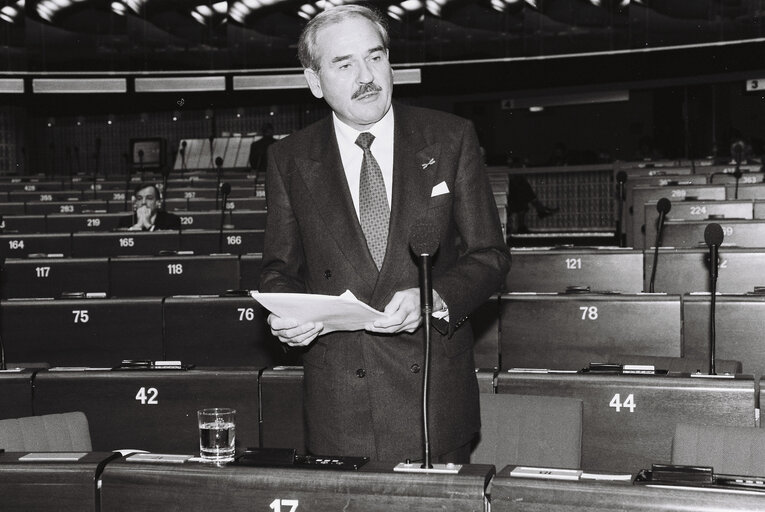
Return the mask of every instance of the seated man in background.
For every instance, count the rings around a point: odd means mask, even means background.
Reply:
[[[180,218],[173,214],[161,210],[162,204],[161,194],[158,187],[154,184],[142,183],[135,188],[133,196],[133,215],[124,217],[120,219],[118,227],[125,230],[136,231],[175,230],[180,229]]]

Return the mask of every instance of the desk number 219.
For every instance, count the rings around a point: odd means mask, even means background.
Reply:
[[[299,504],[299,500],[293,499],[274,499],[269,505],[271,509],[275,512],[296,512]],[[283,505],[285,508],[281,509]]]

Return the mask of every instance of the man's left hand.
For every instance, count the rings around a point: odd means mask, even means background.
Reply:
[[[372,324],[365,326],[365,329],[372,332],[385,333],[414,332],[419,326],[422,319],[420,305],[420,293],[419,288],[412,288],[400,291],[394,294],[391,300],[386,306],[383,312],[387,315],[387,318],[376,321]]]

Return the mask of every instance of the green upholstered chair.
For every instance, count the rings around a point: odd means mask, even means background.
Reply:
[[[84,413],[78,411],[58,414],[43,415],[0,420],[0,447],[9,452],[75,451],[92,451],[88,421]]]
[[[498,471],[508,465],[520,465],[579,469],[581,460],[582,421],[583,407],[581,399],[558,397],[480,393],[482,426],[479,439],[471,454],[471,464],[494,464]]]
[[[750,427],[707,426],[691,424],[677,424],[672,444],[672,463],[680,465],[711,466],[717,474],[745,475],[752,476],[765,476],[765,429]]]

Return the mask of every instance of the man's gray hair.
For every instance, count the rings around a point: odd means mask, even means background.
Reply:
[[[344,4],[324,11],[309,21],[301,34],[298,44],[298,57],[303,68],[319,71],[320,67],[320,57],[315,51],[317,34],[321,29],[330,25],[339,23],[351,18],[362,18],[367,19],[376,25],[380,34],[385,50],[389,49],[390,41],[385,17],[379,11],[357,4]]]

